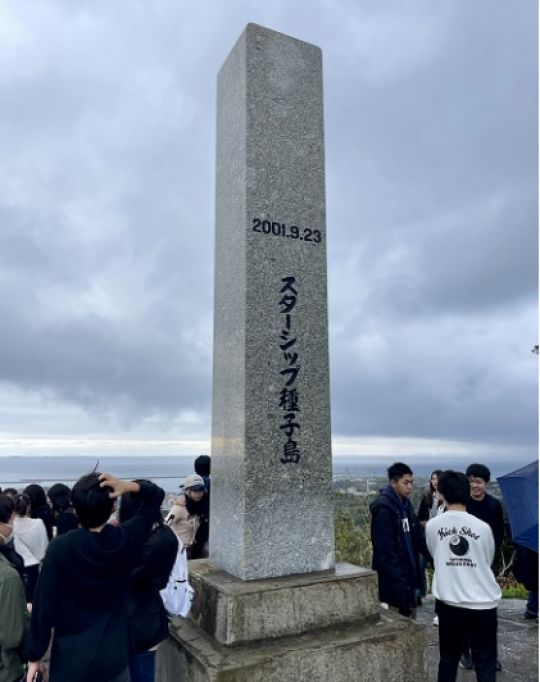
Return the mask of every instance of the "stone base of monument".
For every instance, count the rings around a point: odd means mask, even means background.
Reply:
[[[157,682],[320,682],[398,682],[423,682],[427,681],[425,632],[424,627],[391,612],[379,609],[375,572],[347,564],[338,564],[333,571],[245,582],[214,568],[206,560],[190,563],[190,578],[196,593],[191,615],[187,620],[175,619],[171,623],[169,640],[158,649],[156,677]]]

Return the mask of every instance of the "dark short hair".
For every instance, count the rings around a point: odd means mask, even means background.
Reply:
[[[17,489],[10,487],[9,487],[5,489],[4,490],[2,494],[14,498],[18,493]]]
[[[111,515],[114,505],[115,500],[108,496],[112,489],[108,486],[100,487],[100,472],[93,472],[80,478],[72,489],[72,502],[81,525],[86,528],[96,528],[106,523]]]
[[[465,473],[467,477],[477,477],[483,479],[487,483],[489,483],[491,473],[488,467],[482,464],[475,463],[468,466]]]
[[[451,470],[447,470],[440,475],[438,483],[438,489],[444,498],[447,504],[462,504],[466,505],[470,500],[470,485],[467,475],[462,472],[458,472]]]
[[[1,493],[0,498],[0,523],[7,523],[11,517],[13,513],[14,509],[14,503],[13,499],[9,496]]]
[[[19,516],[25,516],[31,508],[31,498],[26,494],[22,493],[17,495],[14,499],[14,509],[15,513]]]
[[[55,483],[48,491],[48,495],[54,511],[59,512],[64,511],[70,507],[72,503],[71,500],[71,492],[68,486],[62,483]]]
[[[119,519],[120,523],[124,523],[134,517],[140,505],[140,493],[123,493],[120,498]],[[153,523],[161,523],[163,519],[161,512],[160,506],[163,501],[165,494],[161,488],[158,488],[159,493],[156,494],[156,503],[159,496],[159,505],[155,505],[155,515],[153,519]]]
[[[197,474],[203,477],[207,477],[210,476],[211,468],[211,457],[207,455],[201,455],[195,459],[194,464],[194,469]]]
[[[413,475],[413,472],[409,466],[401,462],[396,462],[390,466],[387,470],[388,478],[389,481],[396,481],[400,479],[406,475]]]

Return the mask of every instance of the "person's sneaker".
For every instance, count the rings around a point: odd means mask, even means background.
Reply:
[[[473,663],[472,658],[470,653],[466,654],[462,654],[460,657],[460,661],[459,662],[460,666],[468,670],[472,670],[474,666]]]
[[[497,672],[502,671],[502,665],[498,658],[496,661],[496,670]]]
[[[526,609],[523,616],[526,619],[535,620],[538,618],[538,614]]]
[[[432,621],[432,625],[436,627],[440,624],[439,623],[438,615],[435,615]]]

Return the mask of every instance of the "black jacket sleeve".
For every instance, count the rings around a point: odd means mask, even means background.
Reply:
[[[167,585],[168,579],[177,555],[179,544],[174,532],[167,525],[159,525],[150,535],[142,550],[139,562],[132,574],[130,588],[133,592],[148,591],[159,591]]]
[[[160,514],[160,506],[164,496],[163,490],[151,482],[142,480],[137,480],[140,490],[138,494],[139,506],[134,516],[121,526],[126,536],[128,542],[138,553],[144,544],[153,525]]]
[[[419,522],[426,522],[430,519],[431,501],[432,500],[428,500],[427,496],[423,495],[420,502],[418,509],[417,515]]]
[[[501,502],[497,499],[493,497],[493,506],[492,519],[493,517],[492,527],[495,544],[495,551],[497,552],[502,545],[504,537],[504,516]]]
[[[426,544],[425,531],[420,524],[418,519],[411,508],[410,520],[411,528],[411,534],[413,546],[417,553],[423,554],[427,559],[432,559]]]

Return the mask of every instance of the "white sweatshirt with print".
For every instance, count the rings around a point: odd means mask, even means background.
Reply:
[[[430,520],[426,526],[426,540],[429,551],[433,558],[435,570],[432,587],[434,596],[448,605],[477,610],[496,608],[501,596],[501,592],[490,567],[493,559],[495,548],[493,536],[490,526],[476,517],[464,511],[455,511],[451,510]]]

